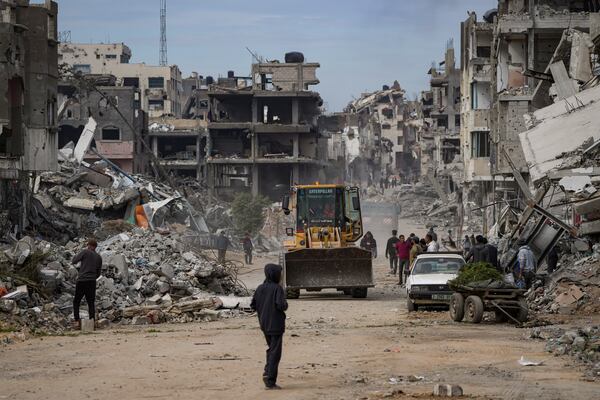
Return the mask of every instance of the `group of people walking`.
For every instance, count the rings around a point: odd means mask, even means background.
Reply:
[[[398,236],[398,230],[392,230],[392,235],[387,242],[385,252],[385,256],[389,261],[390,269],[389,273],[394,276],[398,273],[399,279],[398,285],[405,283],[410,273],[410,266],[418,254],[426,252],[438,252],[440,248],[437,240],[437,236],[432,227],[425,237],[420,239],[413,232],[407,237],[402,234]],[[369,230],[361,240],[360,247],[371,252],[373,258],[377,258],[377,241]]]

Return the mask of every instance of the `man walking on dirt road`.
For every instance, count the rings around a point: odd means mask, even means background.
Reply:
[[[102,257],[96,251],[97,243],[94,239],[88,240],[87,248],[83,250],[72,259],[73,264],[81,263],[78,274],[73,302],[74,324],[74,329],[80,329],[81,326],[79,308],[82,300],[84,296],[88,306],[89,315],[89,319],[95,319],[95,309],[96,279],[101,275]]]
[[[406,241],[404,235],[400,235],[399,240],[396,244],[396,249],[399,261],[399,285],[402,285],[403,281],[402,277],[403,273],[407,278],[410,268],[409,262],[410,258],[410,250],[412,246],[412,241]]]
[[[248,265],[252,265],[253,247],[254,249],[253,244],[249,233],[246,233],[246,234],[242,242],[244,253],[245,259],[245,263]]]
[[[227,250],[230,245],[230,241],[226,236],[224,231],[221,231],[220,235],[217,237],[216,241],[216,245],[218,253],[218,262],[221,264],[225,264],[226,260],[226,254]]]
[[[282,340],[285,329],[286,311],[288,307],[285,293],[280,283],[282,272],[282,267],[275,264],[267,264],[265,267],[265,280],[256,290],[251,303],[251,308],[257,312],[260,327],[265,337],[268,347],[266,354],[266,362],[263,374],[263,379],[266,389],[282,389],[277,384],[278,368],[282,353]]]
[[[397,230],[392,230],[392,236],[388,239],[386,247],[385,257],[389,259],[390,267],[390,274],[395,275],[398,268],[398,257],[395,245],[399,240],[397,236]]]

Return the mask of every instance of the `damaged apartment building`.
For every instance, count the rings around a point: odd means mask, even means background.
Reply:
[[[41,4],[33,4],[26,0],[0,0],[0,209],[2,213],[0,217],[0,231],[4,233],[11,232],[15,226],[20,230],[27,226],[28,205],[31,192],[31,180],[38,172],[57,169],[57,81],[58,77],[57,58],[57,23],[58,3],[48,0]]]
[[[465,153],[483,157],[475,157],[474,164],[483,163],[489,153],[491,183],[480,187],[482,194],[471,197],[477,200],[479,206],[501,202],[515,206],[524,198],[524,193],[513,176],[516,170],[530,183],[529,170],[531,166],[526,159],[519,135],[527,130],[526,115],[576,94],[592,77],[589,45],[590,11],[594,11],[593,2],[585,1],[535,0],[500,0],[494,20],[491,47],[491,95],[489,101],[489,127],[488,150],[484,133],[478,134]],[[467,139],[473,140],[473,132],[486,132],[483,120],[476,121],[478,114],[484,114],[488,103],[487,93],[480,89],[479,79],[467,71],[463,76],[463,87],[467,87],[476,81],[474,97],[462,105],[476,105],[477,110],[464,110],[474,115],[469,128],[463,132]],[[467,44],[476,50],[480,40],[487,43],[487,35],[477,28],[478,23],[471,21],[463,25],[463,33],[476,31],[476,43]],[[486,207],[485,230],[497,222],[504,206]],[[478,172],[467,166],[471,178],[475,175],[486,176],[487,170],[481,164]],[[563,107],[576,108],[578,101],[573,100],[564,102]],[[465,68],[472,69],[479,60],[471,58]],[[568,139],[568,129],[561,133],[565,143]],[[487,30],[487,24],[479,26]]]
[[[145,138],[147,127],[147,120],[145,112],[141,108],[141,90],[131,86],[116,86],[116,77],[109,75],[87,75],[77,79],[65,79],[60,81],[58,85],[58,101],[60,105],[58,119],[58,143],[59,149],[77,144],[89,120],[93,117],[95,128],[94,137],[89,150],[85,156],[85,160],[91,163],[97,161],[102,156],[127,173],[144,173],[146,163],[142,142]]]
[[[419,137],[421,176],[429,180],[446,193],[451,193],[455,191],[461,178],[462,168],[459,157],[460,153],[460,127],[461,123],[460,106],[461,99],[460,80],[460,69],[456,68],[453,40],[447,42],[444,61],[433,65],[428,72],[430,76],[430,90],[421,93],[421,101],[422,123],[420,127]]]
[[[117,79],[116,86],[132,87],[139,89],[141,109],[145,111],[149,118],[158,118],[166,116],[181,118],[183,107],[187,100],[184,95],[184,90],[182,74],[177,65],[165,66],[154,66],[143,63],[129,63],[132,56],[131,48],[122,43],[96,44],[62,43],[59,46],[59,64],[65,64],[69,66],[75,71],[83,75],[114,75]],[[189,81],[190,87],[189,94],[193,85],[193,77]]]
[[[272,61],[252,64],[252,77],[235,77],[233,72],[209,86],[208,97],[209,108],[208,119],[208,137],[206,149],[207,182],[211,193],[230,198],[236,193],[247,191],[255,195],[259,194],[276,199],[293,185],[327,180],[327,141],[320,137],[317,121],[321,112],[322,100],[317,92],[311,91],[310,87],[319,83],[316,74],[319,63],[306,63],[301,53],[287,53],[285,63]]]
[[[350,103],[346,109],[346,125],[344,132],[347,150],[356,154],[349,154],[348,167],[348,175],[353,182],[368,185],[379,182],[383,179],[387,179],[392,175],[401,177],[401,181],[411,181],[418,173],[419,163],[412,149],[416,139],[416,129],[410,125],[406,123],[412,116],[399,83],[396,80],[392,86],[384,85],[381,90],[371,93],[364,94],[358,99]]]

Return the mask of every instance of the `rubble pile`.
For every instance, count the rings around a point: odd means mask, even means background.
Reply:
[[[222,266],[207,255],[191,250],[185,241],[185,237],[174,229],[168,232],[160,233],[135,227],[129,231],[113,236],[99,243],[97,250],[103,257],[103,271],[97,282],[96,308],[99,318],[114,322],[141,324],[165,322],[186,322],[219,316],[216,310],[223,306],[223,301],[215,296],[228,294],[247,295],[246,291],[236,280],[236,265],[229,263]],[[72,304],[77,276],[77,269],[71,263],[72,257],[85,246],[85,238],[69,242],[63,246],[26,237],[2,253],[0,273],[0,321],[6,324],[58,332],[67,327],[72,310]],[[34,265],[33,275],[22,270],[30,264]],[[86,307],[82,306],[81,313],[84,318]]]
[[[393,191],[396,201],[400,207],[400,218],[411,218],[427,216],[428,226],[447,227],[454,226],[457,213],[458,203],[455,198],[456,194],[454,193],[450,195],[451,198],[446,201],[440,199],[435,189],[431,186],[420,183],[412,185],[402,185]]]
[[[544,275],[542,279],[538,279],[528,293],[528,302],[531,309],[535,311],[547,313],[566,314],[591,315],[600,312],[600,244],[595,244],[593,255],[578,259],[575,255],[567,254],[560,259],[559,269],[550,275]]]
[[[133,225],[140,224],[140,214],[143,222],[151,227],[161,225],[164,220],[190,225],[205,227],[202,217],[186,203],[177,191],[169,186],[140,176],[128,177],[112,173],[101,161],[90,167],[73,167],[68,164],[61,164],[61,172],[44,172],[38,178],[32,196],[29,233],[34,236],[41,236],[53,242],[64,244],[71,240],[84,235],[91,236],[101,227],[103,221],[121,219]]]
[[[546,340],[545,350],[557,356],[565,355],[569,355],[573,357],[584,366],[584,376],[589,379],[595,380],[600,379],[600,326],[588,326],[581,328],[575,328],[567,330],[553,326],[547,327],[539,327],[532,329],[530,337],[534,339]]]

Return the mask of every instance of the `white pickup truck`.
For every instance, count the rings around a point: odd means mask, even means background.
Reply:
[[[465,265],[465,260],[461,255],[454,253],[424,253],[417,256],[411,267],[411,272],[406,282],[407,302],[407,308],[409,312],[416,311],[420,305],[447,305],[449,302],[453,293],[448,286],[448,281],[456,277],[461,267]]]

